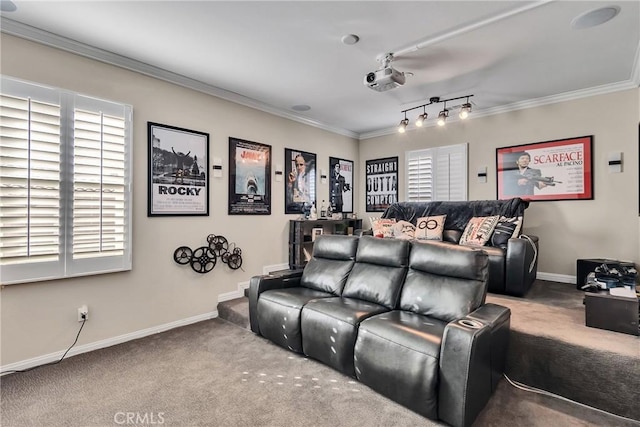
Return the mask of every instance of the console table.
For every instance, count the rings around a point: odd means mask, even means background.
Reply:
[[[313,248],[313,242],[316,236],[320,234],[336,234],[351,235],[357,230],[361,230],[362,226],[362,219],[344,219],[340,220],[326,219],[318,219],[316,220],[290,220],[289,229],[289,268],[295,270],[304,268],[311,256]]]

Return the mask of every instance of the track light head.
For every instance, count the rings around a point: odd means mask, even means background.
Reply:
[[[437,123],[440,126],[444,126],[447,118],[449,114],[449,110],[445,109],[441,111],[438,116]]]
[[[460,119],[466,119],[471,111],[472,108],[470,103],[467,102],[467,103],[462,104],[459,114]]]
[[[407,125],[408,127],[409,120],[406,118],[402,120],[401,121],[398,128],[399,133],[405,133],[406,129]]]
[[[419,115],[415,123],[417,127],[422,127],[424,122],[427,118],[428,116],[426,112],[420,115]]]

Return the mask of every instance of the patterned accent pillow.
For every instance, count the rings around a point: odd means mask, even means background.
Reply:
[[[491,237],[491,245],[495,247],[506,248],[509,239],[518,237],[520,233],[522,225],[522,216],[518,217],[509,218],[501,216]]]
[[[500,216],[479,217],[473,217],[466,226],[459,243],[460,245],[479,246],[484,246],[489,240],[499,220]]]
[[[379,237],[383,238],[388,237],[393,237],[394,233],[393,232],[393,227],[396,223],[396,219],[379,219],[372,221],[373,237]]]
[[[415,229],[417,228],[410,222],[402,220],[393,225],[393,237],[397,239],[410,240],[414,239]]]
[[[443,233],[446,215],[440,215],[438,216],[432,216],[419,218],[416,222],[416,225],[414,237],[419,240],[436,240],[443,241]]]

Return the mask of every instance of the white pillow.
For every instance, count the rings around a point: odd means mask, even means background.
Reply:
[[[437,240],[442,241],[443,233],[446,217],[446,215],[441,215],[437,216],[430,216],[417,219],[414,236],[417,240]]]
[[[416,227],[411,223],[407,221],[402,220],[394,224],[392,228],[393,228],[393,237],[397,239],[406,240],[412,240],[414,237]]]
[[[373,221],[372,220],[373,237],[381,237],[383,238],[388,237],[393,237],[394,233],[393,231],[393,227],[396,223],[396,219],[378,219]]]
[[[496,215],[497,216],[477,217],[471,218],[462,235],[459,242],[460,245],[479,246],[485,246],[492,234],[499,220],[500,216]]]

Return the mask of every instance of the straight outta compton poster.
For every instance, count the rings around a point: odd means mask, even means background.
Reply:
[[[398,180],[398,157],[390,157],[381,159],[367,160],[366,165],[366,212],[383,212],[391,204],[397,202],[398,198],[398,190],[397,186]]]

